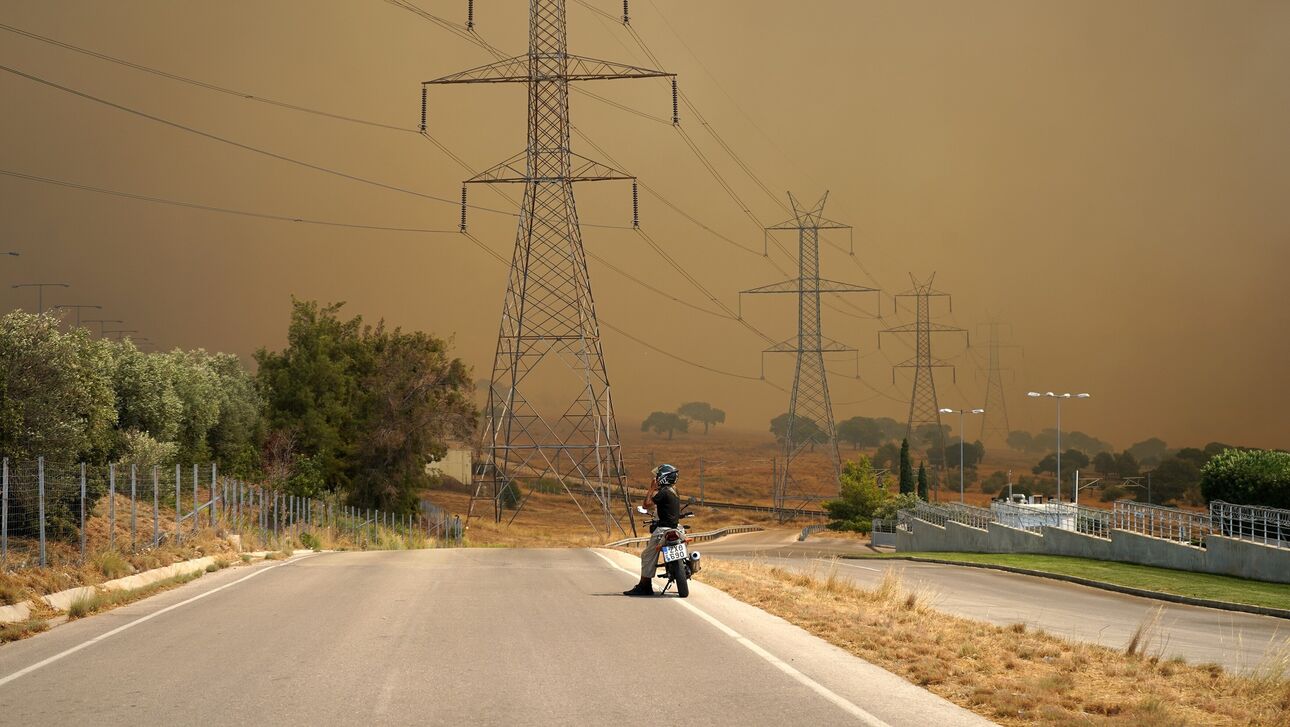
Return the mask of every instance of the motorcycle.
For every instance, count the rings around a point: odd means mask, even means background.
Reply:
[[[682,524],[664,531],[663,541],[659,548],[659,562],[657,567],[663,569],[656,577],[667,577],[667,582],[659,595],[664,595],[675,583],[677,595],[682,599],[689,596],[689,579],[701,569],[701,554],[697,551],[690,551],[687,546],[690,541]],[[690,498],[683,508],[679,518],[684,519],[695,516],[687,509],[695,502],[694,498]],[[649,533],[653,534],[659,520],[655,519],[648,522]],[[642,514],[649,514],[648,510],[638,506],[637,511]]]

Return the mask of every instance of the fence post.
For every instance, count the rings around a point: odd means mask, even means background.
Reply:
[[[159,468],[154,465],[152,474],[153,486],[153,547],[155,548],[159,543]]]
[[[115,531],[115,464],[110,462],[109,467],[109,548],[116,550]]]
[[[40,566],[45,568],[46,564],[45,511],[45,493],[44,460],[43,456],[38,458],[38,484],[39,516],[39,546]]]
[[[217,474],[217,463],[211,462],[211,476],[209,496],[209,521],[212,528],[216,528],[216,507],[217,501],[216,496]]]
[[[194,463],[193,468],[192,484],[193,494],[192,524],[194,535],[197,531],[198,527],[198,465]]]
[[[131,509],[131,550],[133,551],[136,546],[137,524],[137,464],[132,462],[130,472],[130,487]]]
[[[80,465],[80,554],[80,560],[83,566],[85,561],[86,547],[86,532],[85,528],[86,506],[86,464],[82,462]]]
[[[175,497],[174,506],[175,536],[178,541],[181,528],[179,519],[181,514],[181,466],[177,463],[175,466]]]
[[[0,489],[2,493],[0,497],[0,566],[7,565],[8,508],[9,492],[9,460],[5,456],[3,463],[2,479],[0,479]]]

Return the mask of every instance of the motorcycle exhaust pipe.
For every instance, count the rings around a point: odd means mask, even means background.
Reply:
[[[689,557],[692,572],[699,572],[701,565],[700,561],[702,557],[698,551],[692,551]]]

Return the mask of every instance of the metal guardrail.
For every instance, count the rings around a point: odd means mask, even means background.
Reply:
[[[1020,505],[1009,502],[992,502],[991,507],[992,521],[1010,527],[1025,530],[1031,532],[1041,532],[1043,527],[1060,527],[1063,519],[1063,513],[1051,507],[1040,508],[1032,506]]]
[[[953,521],[979,529],[987,529],[993,518],[992,512],[987,509],[959,503],[946,503],[941,506],[949,511],[949,519]]]
[[[1219,535],[1281,548],[1290,548],[1290,510],[1283,509],[1232,504],[1220,501],[1210,502],[1210,514],[1211,532]]]
[[[826,529],[827,524],[812,524],[814,525],[809,525],[803,528],[798,538],[799,542],[804,541],[811,535],[824,529]]]
[[[727,535],[750,532],[756,532],[764,530],[762,526],[746,525],[744,526],[731,526],[702,533],[687,533],[687,537],[692,541],[701,541],[710,540]],[[649,536],[643,537],[628,538],[608,543],[603,547],[613,547],[648,542]]]
[[[872,532],[877,533],[895,533],[899,523],[899,518],[874,518],[872,521]]]
[[[1129,501],[1119,500],[1114,503],[1110,524],[1112,528],[1190,544],[1203,547],[1205,536],[1212,532],[1210,515],[1206,513],[1199,513]]]

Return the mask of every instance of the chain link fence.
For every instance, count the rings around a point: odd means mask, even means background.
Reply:
[[[214,463],[160,467],[125,463],[99,464],[0,459],[0,570],[15,570],[33,567],[78,567],[99,552],[135,553],[196,537],[205,530],[252,535],[267,543],[287,538],[306,544],[317,541],[316,531],[325,530],[350,537],[360,547],[386,547],[390,537],[460,546],[464,530],[460,518],[424,502],[421,512],[397,514],[377,509],[361,509],[330,500],[303,497],[221,475]]]

